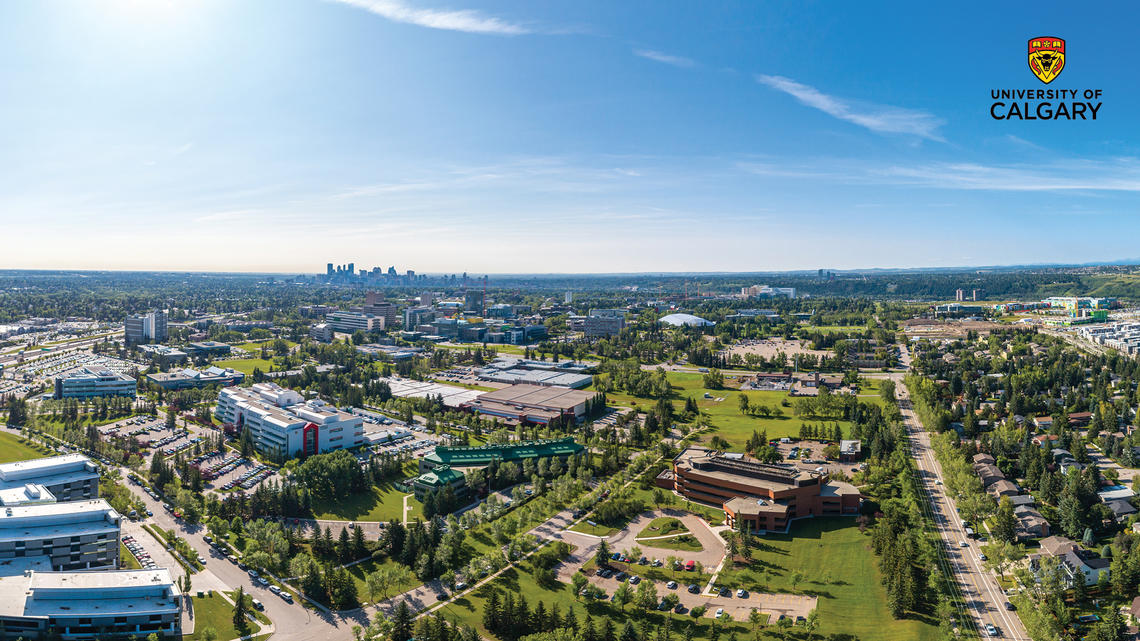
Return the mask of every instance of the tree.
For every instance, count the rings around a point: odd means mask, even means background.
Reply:
[[[617,589],[614,594],[613,602],[620,607],[622,611],[624,611],[624,607],[633,600],[634,595],[632,590],[629,586],[627,582],[623,582]]]
[[[1017,521],[1012,504],[1008,496],[1002,496],[999,502],[998,508],[994,516],[993,521],[992,533],[996,540],[1011,543],[1015,542]]]
[[[238,630],[243,630],[247,625],[246,614],[247,616],[246,596],[242,586],[239,586],[234,599],[235,602],[232,615],[232,623]]]
[[[656,588],[653,582],[649,580],[644,580],[639,583],[636,592],[636,605],[643,610],[647,611],[656,607],[658,603],[658,596]]]
[[[758,636],[759,627],[765,620],[765,616],[755,607],[751,609],[749,616],[749,622],[752,626],[754,634]]]
[[[406,600],[401,600],[396,608],[390,637],[390,641],[409,641],[413,635],[413,620],[411,612]]]
[[[595,562],[597,566],[602,567],[608,564],[611,554],[607,541],[602,538],[595,554]]]
[[[587,578],[580,572],[576,572],[571,576],[571,581],[574,592],[575,598],[580,598],[582,591],[588,583]]]
[[[819,614],[817,608],[813,608],[808,614],[804,625],[807,632],[809,641],[814,637],[814,632],[819,624]]]
[[[375,601],[378,594],[383,594],[385,585],[381,576],[381,571],[379,570],[374,572],[370,573],[365,576],[365,586],[369,601]],[[380,568],[382,570],[387,568]]]
[[[795,590],[798,584],[803,581],[805,577],[802,572],[797,571],[792,573],[790,579],[793,590]]]
[[[1024,550],[1021,546],[1015,545],[1007,541],[995,541],[995,542],[981,547],[987,558],[985,564],[987,568],[998,573],[1001,578],[1004,579],[1004,570],[1008,568],[1010,564],[1024,556]]]

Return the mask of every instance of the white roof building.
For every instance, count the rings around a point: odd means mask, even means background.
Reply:
[[[659,322],[669,325],[676,326],[690,326],[697,327],[712,326],[716,323],[694,315],[684,313],[674,313],[660,318]]]

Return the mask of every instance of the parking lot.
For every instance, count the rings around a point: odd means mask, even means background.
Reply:
[[[117,421],[98,427],[101,436],[134,437],[141,443],[153,439],[149,436],[154,430],[163,428],[164,422],[153,416],[136,416],[117,420]]]
[[[10,396],[18,398],[23,398],[31,390],[31,385],[9,380],[0,380],[0,396]]]
[[[810,440],[801,441],[793,439],[787,443],[776,441],[775,446],[781,457],[781,463],[793,465],[801,470],[810,471],[820,471],[828,474],[837,472],[850,476],[854,475],[864,464],[860,463],[847,463],[824,459],[823,450],[826,446],[825,442]]]
[[[83,367],[103,367],[119,373],[128,373],[137,368],[146,368],[146,363],[135,362],[83,352],[74,352],[41,358],[16,368],[15,373],[27,379],[49,379],[67,374]]]
[[[421,458],[432,452],[438,444],[438,442],[425,436],[408,436],[389,443],[376,444],[371,447],[372,451],[377,454],[384,453],[392,454],[405,453]]]
[[[124,534],[121,538],[123,544],[143,569],[156,569],[160,566],[152,559],[151,555],[146,549],[143,540],[139,540],[130,534]],[[152,545],[158,545],[153,541],[148,541]]]

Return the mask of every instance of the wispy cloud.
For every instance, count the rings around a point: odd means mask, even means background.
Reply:
[[[690,58],[669,54],[654,50],[642,49],[632,51],[635,55],[647,59],[661,63],[681,68],[693,68],[697,66],[696,62]]]
[[[531,33],[531,29],[523,25],[487,15],[475,10],[465,9],[461,10],[422,8],[412,6],[402,0],[331,0],[333,1],[363,9],[392,21],[415,25],[428,28],[481,34],[504,35],[519,35]]]
[[[793,178],[855,184],[868,184],[969,191],[1036,192],[1140,192],[1140,158],[1117,158],[1108,160],[1068,159],[1047,164],[989,164],[954,162],[931,162],[905,165],[887,164],[875,165],[860,161],[820,159],[797,164],[751,161],[738,163],[738,168],[750,174],[778,178]]]
[[[937,132],[943,121],[930,113],[897,107],[845,100],[822,92],[813,87],[782,76],[768,75],[756,75],[756,81],[792,96],[805,105],[817,109],[834,117],[866,128],[879,133],[904,134],[937,141],[945,141]]]

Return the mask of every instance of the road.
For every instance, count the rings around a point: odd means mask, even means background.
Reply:
[[[933,519],[943,544],[947,564],[956,577],[967,612],[973,617],[979,632],[983,634],[987,624],[995,625],[1001,638],[1029,641],[1029,637],[1016,613],[1005,609],[1006,597],[993,574],[987,571],[978,556],[977,542],[966,538],[964,524],[946,493],[942,481],[942,471],[931,447],[929,435],[923,427],[913,409],[908,390],[898,374],[894,376],[900,408],[920,477],[920,486],[930,503]],[[909,365],[909,355],[904,347],[905,361]],[[961,542],[967,542],[967,547],[961,547]]]
[[[289,604],[265,588],[254,583],[247,573],[212,549],[201,537],[206,532],[203,526],[188,526],[183,522],[177,521],[161,507],[161,502],[152,499],[137,486],[125,484],[155,514],[148,521],[166,529],[172,529],[188,541],[197,552],[207,559],[206,569],[192,576],[192,591],[212,589],[236,590],[238,585],[265,605],[265,613],[273,623],[276,631],[271,637],[276,641],[306,641],[312,639],[323,639],[347,641],[353,638],[352,629],[354,625],[367,626],[367,615],[362,609],[346,613],[330,614],[303,607],[298,596],[293,604]],[[140,531],[136,535],[150,551],[157,547],[151,536]],[[179,572],[179,565],[169,565],[175,577]],[[122,472],[124,479],[129,471],[123,468]]]

